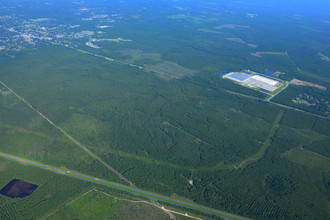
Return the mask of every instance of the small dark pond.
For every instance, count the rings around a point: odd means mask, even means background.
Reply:
[[[269,70],[265,70],[264,74],[268,75],[272,75],[276,72]]]
[[[0,190],[0,194],[8,196],[13,198],[18,197],[25,197],[30,195],[36,190],[38,186],[23,181],[23,180],[14,179],[11,181],[5,186]]]
[[[224,73],[219,73],[215,75],[218,76],[220,79],[223,75],[228,74],[228,72]]]

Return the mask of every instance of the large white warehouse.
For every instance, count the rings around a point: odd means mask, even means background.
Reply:
[[[267,78],[259,75],[253,75],[251,78],[255,80],[257,80],[270,85],[274,86],[279,83],[278,81],[270,79],[271,78]]]

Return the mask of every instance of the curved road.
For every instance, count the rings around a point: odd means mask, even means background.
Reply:
[[[88,181],[99,184],[129,193],[140,196],[157,201],[168,203],[173,205],[180,206],[190,209],[200,211],[207,214],[214,215],[221,217],[225,219],[238,219],[242,220],[247,218],[224,212],[198,205],[178,200],[161,195],[143,190],[108,181],[100,179],[87,175],[50,166],[22,158],[8,154],[0,152],[0,157],[7,159],[16,161],[25,164],[33,166],[50,171],[55,173],[72,177],[86,181]]]

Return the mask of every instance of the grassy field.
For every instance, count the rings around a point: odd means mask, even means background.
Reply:
[[[170,219],[169,215],[160,209],[149,204],[141,202],[134,202],[134,200],[127,200],[111,196],[111,195],[98,191],[93,190],[70,202],[62,209],[46,218],[44,219],[112,219]]]

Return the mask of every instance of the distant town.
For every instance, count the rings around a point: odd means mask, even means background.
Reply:
[[[73,20],[71,24],[67,22],[62,22],[52,18],[38,18],[30,19],[16,14],[0,15],[0,53],[11,57],[15,57],[17,52],[23,51],[29,49],[36,49],[40,45],[45,43],[70,47],[76,47],[82,45],[86,45],[95,48],[100,48],[90,42],[100,41],[97,39],[104,37],[104,29],[113,27],[109,25],[123,18],[121,14],[107,14],[94,12],[92,9],[82,8],[74,12],[74,16],[78,19]],[[123,38],[117,38],[113,39],[108,39],[114,42],[125,41],[130,41]],[[91,22],[95,23],[94,27],[90,28]],[[0,10],[4,11],[7,8],[3,7]],[[87,24],[89,28],[84,28],[85,24]]]

